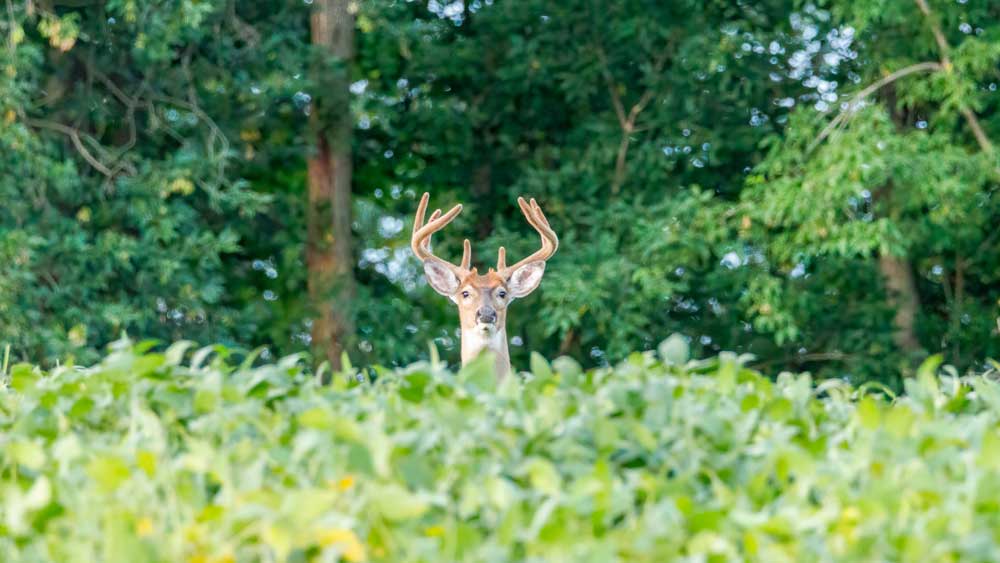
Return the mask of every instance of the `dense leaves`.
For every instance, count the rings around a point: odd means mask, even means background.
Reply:
[[[409,364],[434,341],[448,361],[458,357],[454,306],[428,289],[408,246],[408,229],[419,193],[431,191],[434,207],[465,203],[465,212],[434,240],[441,255],[457,256],[462,238],[473,239],[475,264],[490,267],[501,244],[516,258],[538,244],[514,203],[520,194],[538,197],[563,242],[538,292],[513,306],[508,325],[514,362],[527,363],[531,350],[571,356],[585,366],[606,365],[677,332],[699,353],[751,352],[762,365],[900,386],[924,356],[940,350],[963,371],[998,353],[998,183],[1000,19],[996,3],[907,0],[801,2],[516,0],[437,2],[375,0],[352,3],[357,33],[349,109],[354,118],[354,300],[338,304],[358,328],[347,349],[355,363]],[[49,1],[12,4],[0,23],[7,40],[0,52],[0,341],[12,344],[14,357],[51,364],[68,355],[87,361],[122,334],[264,347],[272,357],[309,349],[312,309],[305,283],[305,173],[313,99],[344,65],[310,47],[307,2],[113,1],[89,3]]]
[[[158,354],[122,342],[94,368],[61,367],[48,372],[25,364],[13,365],[0,396],[0,469],[5,477],[0,512],[0,547],[7,561],[469,561],[947,561],[994,560],[1000,557],[1000,432],[1000,386],[986,376],[959,378],[936,358],[907,383],[907,396],[890,401],[877,387],[856,388],[835,380],[816,387],[809,376],[784,373],[774,380],[746,368],[736,355],[690,362],[683,337],[664,341],[660,356],[636,353],[614,367],[583,371],[573,360],[532,358],[532,371],[496,384],[488,358],[454,374],[435,362],[367,374],[338,373],[332,386],[321,386],[294,356],[260,366],[221,347],[196,350],[181,342]]]
[[[0,210],[2,244],[0,312],[3,340],[14,345],[18,354],[51,360],[71,352],[85,359],[124,330],[151,336],[236,339],[245,328],[243,293],[227,282],[226,257],[239,250],[241,225],[259,210],[267,197],[263,190],[252,190],[232,167],[238,149],[232,138],[253,139],[252,117],[262,111],[246,73],[263,82],[284,62],[276,60],[276,38],[263,38],[240,22],[226,4],[180,2],[157,5],[129,1],[82,9],[45,10],[46,3],[12,3],[4,21],[10,43],[0,53],[5,74],[0,85],[5,115],[0,128],[0,188],[5,203]],[[285,25],[301,23],[294,18],[260,14],[261,21],[280,20]],[[226,41],[215,41],[222,30]]]
[[[748,242],[747,259],[756,265],[755,291],[744,298],[756,328],[768,332],[807,363],[810,356],[838,359],[842,370],[859,380],[885,376],[885,365],[906,365],[907,357],[925,350],[946,350],[950,360],[964,367],[998,353],[997,248],[995,233],[999,210],[996,193],[1000,170],[992,139],[997,138],[995,110],[1000,58],[996,5],[916,2],[831,3],[831,13],[842,22],[832,41],[848,37],[854,60],[820,70],[820,88],[828,91],[849,80],[841,95],[824,96],[823,101],[840,101],[828,115],[799,110],[743,190],[743,239]],[[898,317],[906,302],[912,303],[912,318]],[[892,288],[903,288],[902,296],[893,296]]]

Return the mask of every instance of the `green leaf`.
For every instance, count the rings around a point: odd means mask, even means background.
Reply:
[[[995,429],[989,429],[984,434],[979,452],[979,465],[985,469],[1000,470],[1000,433]]]
[[[644,448],[649,451],[656,451],[658,443],[654,433],[648,428],[640,422],[636,422],[631,425],[631,430],[630,434],[635,441]]]
[[[533,488],[545,494],[554,496],[559,494],[562,489],[562,478],[556,468],[550,461],[540,458],[532,458],[521,468],[527,473],[530,482]]]
[[[417,371],[405,375],[401,380],[400,391],[400,396],[412,403],[419,403],[423,401],[425,396],[425,390],[432,380],[431,374],[421,371]]]
[[[87,473],[91,479],[93,479],[104,492],[110,492],[115,490],[125,481],[130,477],[130,472],[128,466],[119,457],[108,455],[104,455],[93,458],[87,465]]]
[[[190,367],[197,370],[197,369],[201,368],[211,354],[218,351],[218,346],[204,346],[196,351],[193,355],[190,362]]]
[[[918,376],[929,376],[936,379],[937,370],[943,362],[943,354],[934,354],[925,359],[918,368],[917,372]]]
[[[337,418],[329,409],[320,407],[313,407],[299,414],[298,419],[298,423],[308,428],[326,430],[333,429],[337,422]],[[350,430],[348,434],[353,434]]]
[[[29,364],[20,363],[12,366],[10,373],[10,387],[16,391],[24,393],[34,388],[41,376],[40,372],[33,366]]]
[[[429,502],[420,495],[412,493],[400,485],[392,483],[376,488],[371,500],[373,506],[379,515],[390,521],[396,522],[418,518],[425,514],[430,507]]]
[[[881,413],[878,403],[870,396],[865,396],[858,404],[856,412],[859,421],[862,427],[869,430],[874,430],[879,427],[881,419]]]
[[[580,384],[583,376],[583,371],[579,363],[569,356],[559,356],[553,361],[552,366],[553,370],[559,374],[561,378],[560,383],[564,386],[575,388]]]
[[[219,397],[217,392],[205,389],[199,389],[195,394],[193,405],[196,412],[200,414],[204,414],[212,412],[216,410],[219,404]]]
[[[136,453],[136,465],[146,473],[150,477],[154,477],[157,469],[157,459],[155,454],[149,451],[141,450]]]
[[[682,335],[674,333],[660,343],[658,347],[658,353],[661,359],[666,363],[672,365],[682,365],[686,364],[690,357],[690,351],[687,339]]]
[[[889,409],[885,421],[885,427],[892,435],[898,438],[906,437],[910,433],[916,418],[913,412],[909,407],[899,404],[895,404]]]
[[[9,443],[6,448],[7,453],[13,461],[31,470],[40,470],[45,463],[47,457],[45,452],[41,445],[33,441],[19,440]]]
[[[534,351],[530,354],[530,367],[532,373],[539,382],[549,381],[553,376],[552,371],[546,359],[540,354]]]
[[[793,412],[794,406],[791,401],[783,397],[778,397],[770,402],[766,411],[768,418],[778,421],[783,421],[789,418]]]
[[[482,391],[494,390],[496,388],[497,380],[495,369],[495,354],[488,352],[483,352],[470,362],[462,367],[457,376],[459,381],[470,384]]]

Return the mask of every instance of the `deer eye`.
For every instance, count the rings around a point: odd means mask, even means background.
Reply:
[[[503,290],[502,290],[498,292],[498,296],[501,298],[505,298],[507,296],[507,292]]]
[[[460,295],[464,298],[468,298],[470,294],[469,291],[463,291]]]

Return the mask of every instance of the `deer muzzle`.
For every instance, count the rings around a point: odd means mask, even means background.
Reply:
[[[497,314],[496,310],[490,307],[480,307],[476,313],[476,322],[480,324],[487,324],[494,325],[497,321]]]

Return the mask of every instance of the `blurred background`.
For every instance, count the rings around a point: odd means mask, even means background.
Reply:
[[[675,1],[629,0],[287,0],[7,0],[0,12],[0,335],[17,359],[90,362],[119,335],[266,348],[265,358],[311,350],[320,358],[398,366],[427,356],[430,341],[452,362],[459,357],[455,306],[429,289],[408,244],[418,196],[429,190],[432,207],[466,206],[460,217],[436,238],[435,253],[457,261],[465,236],[473,240],[474,265],[493,266],[500,244],[517,260],[539,243],[515,203],[519,194],[537,198],[562,241],[538,292],[512,306],[508,324],[514,366],[526,367],[528,352],[571,355],[587,366],[613,362],[680,332],[699,356],[727,350],[753,354],[762,370],[809,370],[821,376],[897,384],[924,355],[940,352],[959,369],[974,369],[1000,352],[1000,165],[994,143],[1000,141],[1000,2],[988,0]]]

